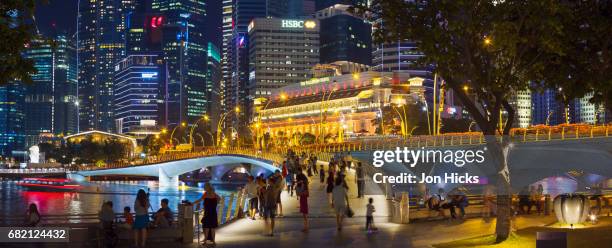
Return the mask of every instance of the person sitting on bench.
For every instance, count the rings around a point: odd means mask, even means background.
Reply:
[[[165,198],[161,200],[161,208],[156,212],[154,217],[155,221],[154,222],[155,226],[159,227],[166,228],[171,226],[173,220],[172,216],[172,212],[170,208],[168,206],[169,200]]]

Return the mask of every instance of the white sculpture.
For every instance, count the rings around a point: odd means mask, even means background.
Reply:
[[[29,153],[30,163],[40,163],[40,150],[38,146],[36,145],[29,147]]]

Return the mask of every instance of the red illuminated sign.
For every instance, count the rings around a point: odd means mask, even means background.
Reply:
[[[163,23],[163,16],[152,16],[150,22],[150,26],[153,28],[161,27]]]

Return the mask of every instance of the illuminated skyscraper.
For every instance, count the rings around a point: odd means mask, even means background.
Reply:
[[[52,43],[45,39],[34,40],[29,44],[29,48],[24,53],[24,57],[32,60],[37,71],[32,76],[33,83],[25,86],[26,88],[24,103],[24,113],[26,117],[25,124],[25,132],[28,137],[26,144],[28,146],[39,144],[39,137],[41,133],[54,134],[72,134],[76,132],[76,71],[75,51],[73,46],[65,36],[61,35],[54,38]]]
[[[204,33],[205,29],[205,1],[183,0],[152,0],[152,11],[164,17],[159,24],[163,25],[161,42],[163,57],[168,66],[168,100],[169,108],[168,125],[175,125],[181,122],[193,123],[206,114],[209,101],[206,94],[206,82],[207,40]]]
[[[232,17],[233,13],[233,0],[222,0],[222,36],[221,59],[221,71],[220,94],[220,100],[222,109],[225,109],[225,105],[227,104],[226,95],[230,92],[229,87],[231,84],[231,78],[229,56],[230,42],[232,34],[233,25],[233,21]]]
[[[25,131],[24,127],[25,115],[23,111],[24,102],[25,88],[20,82],[11,82],[0,87],[0,156],[11,156],[13,151],[23,151],[25,147]]]
[[[133,6],[134,0],[95,0],[89,1],[81,0],[78,7],[79,11],[77,25],[78,42],[77,46],[79,59],[78,64],[79,69],[78,76],[79,119],[79,130],[83,131],[97,129],[111,132],[113,125],[113,117],[112,108],[114,65],[125,53],[125,47],[124,34],[126,15]]]
[[[353,15],[348,11],[349,5],[337,4],[319,11],[316,14],[316,18],[320,20],[320,63],[331,63],[340,61],[370,66],[372,62],[372,26],[362,18]]]
[[[129,55],[124,59],[118,62],[115,69],[114,100],[114,113],[116,129],[118,133],[130,133],[134,134],[145,133],[152,130],[159,130],[160,118],[163,118],[165,110],[162,95],[165,89],[165,66],[163,60],[157,54],[141,54],[137,55]]]

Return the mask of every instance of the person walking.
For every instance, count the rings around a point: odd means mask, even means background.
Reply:
[[[331,206],[333,204],[332,199],[332,194],[334,187],[335,180],[334,176],[335,176],[332,170],[329,170],[327,180],[327,184],[326,191],[328,195],[328,201]]]
[[[361,163],[362,162],[357,162],[356,172],[355,175],[358,193],[358,198],[363,198],[364,196],[365,176],[364,169]]]
[[[332,205],[335,211],[336,215],[337,230],[340,231],[342,230],[343,220],[349,205],[348,200],[348,191],[343,181],[340,177],[336,177],[335,184],[332,191]]]
[[[263,203],[264,205],[264,231],[267,236],[273,236],[274,233],[275,221],[277,206],[278,197],[279,197],[282,190],[282,178],[278,177],[271,176],[268,180],[268,184],[263,193],[264,199]]]
[[[321,166],[319,173],[320,181],[321,185],[324,185],[325,179],[325,173],[324,166]]]
[[[294,191],[294,175],[293,173],[289,173],[285,179],[287,187],[287,191],[290,196],[293,197]]]
[[[374,206],[373,203],[373,198],[369,198],[368,201],[368,203],[366,207],[366,231],[369,232],[373,231],[374,230],[373,225],[373,213],[376,211]]]
[[[255,216],[258,206],[258,192],[259,186],[255,180],[253,176],[249,176],[247,180],[248,180],[247,184],[245,186],[245,192],[246,192],[249,205],[248,216],[250,218],[255,221]]]
[[[296,193],[299,197],[299,205],[300,213],[302,213],[304,222],[304,227],[302,231],[304,232],[308,232],[309,227],[308,214],[309,213],[308,202],[309,193],[308,186],[308,177],[301,172],[297,175]]]
[[[150,207],[150,203],[146,192],[141,188],[137,193],[136,199],[134,203],[135,217],[134,225],[133,225],[135,245],[137,247],[145,247],[147,238],[147,227],[149,223],[149,219],[148,210]]]
[[[212,245],[216,245],[215,240],[215,230],[218,226],[218,220],[217,207],[220,197],[216,194],[214,189],[210,183],[206,183],[204,187],[205,191],[201,197],[197,200],[193,202],[194,205],[199,207],[199,203],[203,202],[204,215],[201,220],[201,222],[205,237],[204,241],[204,245],[206,245],[207,241],[211,241]]]
[[[258,185],[258,200],[259,206],[258,210],[260,218],[263,218],[264,216],[264,195],[266,187],[266,183],[264,179],[262,177],[258,177],[257,179]]]

